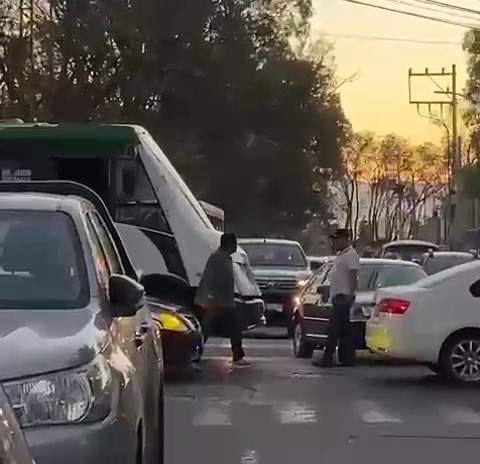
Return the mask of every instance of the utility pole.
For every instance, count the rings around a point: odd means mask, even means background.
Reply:
[[[453,174],[454,180],[456,172],[461,168],[461,159],[460,148],[458,142],[458,110],[457,87],[457,73],[456,66],[454,63],[452,66],[452,71],[451,75],[452,79],[452,90],[451,95],[452,101],[451,105],[452,109],[452,136],[453,166]]]
[[[432,107],[436,106],[441,108],[439,109],[442,116],[445,105],[451,109],[452,119],[452,132],[451,137],[447,124],[443,123],[447,132],[448,140],[448,207],[449,211],[445,219],[450,221],[450,226],[453,222],[455,217],[455,206],[453,199],[455,192],[455,182],[456,174],[461,167],[461,156],[458,132],[458,98],[459,96],[457,88],[457,66],[453,64],[450,72],[443,68],[438,72],[433,72],[426,68],[424,72],[413,72],[412,68],[409,71],[409,103],[417,106],[417,110],[420,115],[421,108],[426,106],[429,112],[429,118],[442,121],[442,119],[432,117]],[[412,78],[426,78],[430,80],[437,86],[438,90],[433,93],[443,95],[447,98],[438,100],[417,100],[412,97]],[[450,78],[450,86],[444,88],[435,81],[435,77]],[[446,225],[446,231],[451,228]],[[447,238],[447,232],[444,237]]]

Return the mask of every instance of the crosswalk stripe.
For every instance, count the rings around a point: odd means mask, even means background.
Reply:
[[[275,350],[287,350],[291,349],[290,343],[264,343],[253,341],[244,340],[243,343],[244,348],[256,349]],[[206,346],[208,348],[221,348],[230,349],[230,342],[227,340],[218,340],[212,341],[208,340]]]
[[[258,453],[254,450],[246,450],[242,455],[241,457],[240,464],[259,464]]]
[[[361,400],[356,402],[356,407],[361,417],[364,422],[372,424],[385,423],[403,423],[403,420],[390,414],[382,409],[376,402],[369,400]]]
[[[274,408],[280,423],[284,425],[295,424],[309,424],[317,422],[317,411],[305,403],[293,402],[287,402],[279,404]]]
[[[257,362],[267,362],[272,363],[272,356],[247,356],[247,360],[254,364]],[[232,359],[231,355],[229,356],[223,356],[207,355],[202,359],[209,361],[224,361],[228,362]],[[274,361],[280,361],[280,362],[284,361],[287,362],[292,360],[291,356],[276,356]]]
[[[452,424],[458,425],[462,424],[467,425],[480,425],[480,412],[474,410],[470,408],[465,408],[461,406],[447,406],[443,405],[439,408],[441,414],[444,418],[447,423]]]
[[[202,403],[198,410],[193,417],[193,425],[198,427],[205,426],[231,426],[232,424],[230,416],[230,401],[207,401]]]
[[[306,402],[290,401],[283,401],[254,400],[245,402],[245,407],[254,408],[260,405],[271,408],[272,419],[280,425],[311,425],[319,422],[319,416],[318,405],[312,405]],[[216,426],[227,427],[233,425],[232,414],[233,402],[209,399],[200,401],[192,418],[192,425],[198,427],[212,427]],[[406,424],[405,420],[385,410],[377,401],[369,400],[358,400],[353,403],[353,409],[359,416],[360,420],[368,424]],[[443,405],[434,408],[437,417],[441,419],[448,425],[469,425],[476,426],[480,425],[480,411],[459,405]]]

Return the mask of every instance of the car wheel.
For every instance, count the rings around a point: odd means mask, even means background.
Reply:
[[[480,334],[475,332],[465,332],[450,339],[446,344],[442,351],[440,363],[440,373],[444,375],[449,379],[462,384],[480,384]]]
[[[313,354],[314,349],[311,344],[308,343],[304,338],[303,334],[303,330],[300,322],[296,321],[294,326],[293,335],[293,349],[295,357],[300,358],[311,358]]]

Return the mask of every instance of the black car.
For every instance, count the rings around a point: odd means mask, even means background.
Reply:
[[[193,295],[190,287],[184,279],[177,275],[169,273],[167,263],[171,256],[139,227],[117,223],[116,226],[129,253],[134,264],[137,268],[139,273],[146,274],[142,281],[147,291],[147,302],[153,317],[162,333],[162,342],[165,366],[169,368],[189,368],[193,362],[199,362],[203,353],[203,335],[200,323],[194,312],[193,305]]]
[[[311,357],[315,348],[324,348],[327,338],[327,332],[330,314],[332,307],[329,296],[329,277],[335,263],[330,262],[324,265],[309,281],[297,298],[292,318],[292,324],[294,328],[293,349],[295,357],[306,358]],[[365,324],[375,303],[375,290],[380,288],[406,285],[411,284],[427,276],[420,266],[414,263],[405,261],[367,258],[360,260],[359,282],[357,298],[351,312],[351,320],[353,324],[357,349],[365,349]]]

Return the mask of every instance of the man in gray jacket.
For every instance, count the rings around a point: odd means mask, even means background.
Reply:
[[[242,344],[242,322],[234,301],[235,289],[232,255],[237,251],[237,240],[235,234],[224,234],[221,238],[221,246],[209,257],[196,294],[195,304],[201,307],[203,311],[203,329],[206,340],[210,334],[213,321],[221,317],[225,320],[229,333],[233,358],[232,362],[234,367],[245,367],[250,365],[244,360],[245,355]]]

